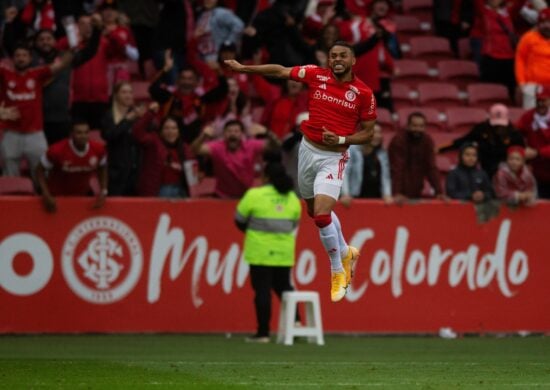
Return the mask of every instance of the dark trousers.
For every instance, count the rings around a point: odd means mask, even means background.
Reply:
[[[540,181],[537,183],[538,197],[542,199],[550,199],[550,181]]]
[[[507,87],[511,101],[514,101],[516,83],[514,67],[514,59],[498,59],[487,56],[482,56],[481,61],[481,80],[490,83],[498,83]]]
[[[273,290],[280,299],[284,291],[293,291],[294,289],[290,282],[290,275],[291,267],[260,266],[250,265],[250,273],[251,283],[255,293],[255,297],[254,301],[258,326],[256,335],[262,337],[269,336],[269,325],[271,317],[271,290]]]

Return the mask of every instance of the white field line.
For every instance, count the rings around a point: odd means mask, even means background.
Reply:
[[[420,362],[412,362],[408,361],[398,362],[368,361],[364,362],[350,361],[327,362],[289,361],[227,361],[193,361],[149,360],[142,360],[133,362],[119,361],[130,365],[141,365],[150,363],[155,364],[169,364],[192,365],[216,365],[220,366],[245,365],[264,365],[268,366],[291,365],[310,365],[329,366],[340,365],[344,366],[353,365],[358,365],[362,366],[369,365],[389,365],[408,366],[439,365],[443,366],[450,365],[479,366],[484,365],[499,365],[505,363],[512,363],[521,365],[536,366],[550,366],[550,363],[540,362],[519,362],[515,361],[494,363],[488,362],[436,362],[432,361]]]
[[[324,386],[339,387],[347,387],[354,386],[356,387],[371,386],[425,386],[427,383],[417,382],[348,382],[334,383],[320,382],[298,383],[286,384],[271,382],[244,382],[236,382],[224,383],[224,385],[248,386],[277,387],[286,387],[290,386],[295,387],[320,387]],[[550,387],[550,383],[514,383],[510,384],[498,383],[487,383],[484,385],[496,385],[500,387]],[[202,385],[198,382],[148,382],[149,385],[167,386],[180,386],[185,384]],[[479,382],[473,383],[463,383],[459,386],[479,386]]]

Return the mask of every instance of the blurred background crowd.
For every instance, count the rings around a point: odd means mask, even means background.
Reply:
[[[550,194],[550,10],[545,0],[71,0],[0,0],[1,14],[0,112],[1,162],[0,194],[41,193],[49,210],[55,210],[55,195],[197,197],[240,198],[247,189],[258,184],[264,161],[282,160],[290,176],[295,178],[300,122],[308,117],[307,90],[300,82],[265,79],[257,75],[233,74],[222,62],[229,58],[252,64],[277,63],[288,67],[308,64],[327,65],[327,50],[337,39],[352,43],[357,57],[354,73],[374,90],[378,104],[378,124],[371,144],[350,147],[351,158],[341,199],[346,206],[355,198],[378,198],[390,203],[419,198],[450,198],[482,203],[496,198],[512,204],[529,204]]]

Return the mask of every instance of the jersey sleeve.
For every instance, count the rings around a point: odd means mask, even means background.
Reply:
[[[52,76],[53,75],[51,70],[49,66],[40,66],[42,67],[35,68],[34,71],[35,76],[37,80],[38,81],[42,84],[46,83]]]
[[[242,223],[247,222],[252,212],[254,201],[254,189],[249,189],[238,203],[236,211],[235,219]]]
[[[58,148],[54,147],[57,145],[53,145],[55,146],[48,148],[48,149],[42,156],[40,161],[42,165],[45,169],[50,170],[55,167],[59,159],[58,156],[59,156],[59,152]]]
[[[290,77],[291,80],[308,84],[315,80],[315,76],[319,74],[319,70],[322,69],[317,66],[313,65],[305,65],[303,66],[296,66],[291,68]]]
[[[369,91],[369,94],[365,98],[361,112],[360,117],[361,121],[369,121],[376,120],[377,116],[376,110],[377,106],[376,99],[373,93]]]

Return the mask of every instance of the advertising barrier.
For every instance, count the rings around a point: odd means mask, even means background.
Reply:
[[[252,332],[255,327],[253,296],[248,277],[248,267],[242,258],[242,234],[233,224],[236,202],[211,199],[172,201],[153,199],[110,199],[102,210],[91,210],[92,200],[83,198],[59,198],[57,214],[44,213],[38,197],[3,197],[0,202],[0,333],[107,332]],[[444,326],[460,332],[509,332],[522,331],[549,332],[550,325],[550,204],[542,202],[533,207],[512,210],[502,206],[499,216],[485,223],[478,223],[472,204],[429,202],[400,206],[357,200],[348,208],[337,208],[346,239],[362,251],[353,283],[342,303],[330,303],[330,265],[319,239],[316,227],[304,212],[299,228],[296,261],[292,276],[297,289],[319,291],[324,329],[329,332],[390,333],[434,333]],[[278,304],[274,298],[272,328],[276,330]]]

